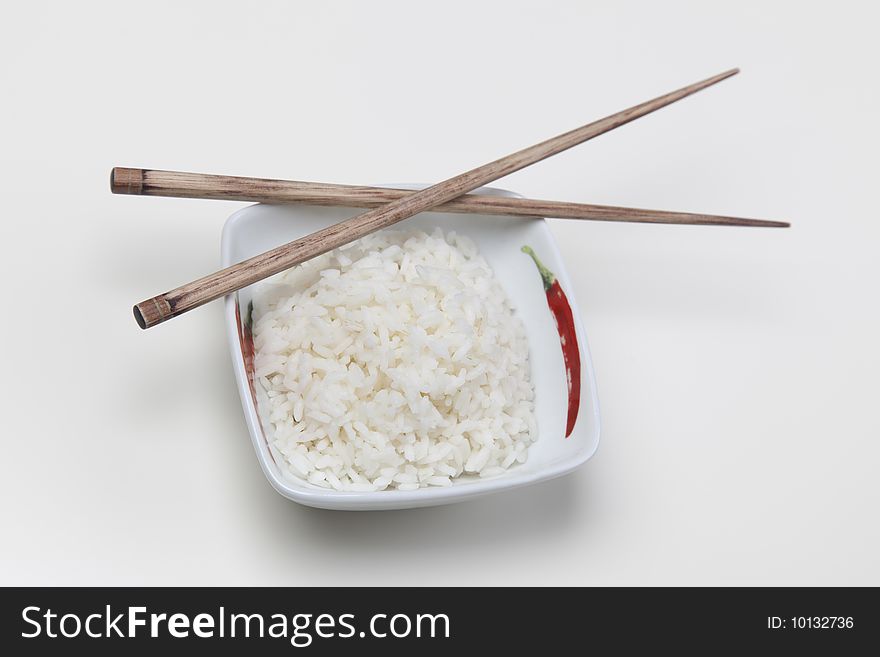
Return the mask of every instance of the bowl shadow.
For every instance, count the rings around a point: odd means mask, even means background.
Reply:
[[[314,547],[329,551],[339,558],[356,557],[362,561],[366,551],[414,550],[426,555],[460,554],[470,548],[477,549],[488,544],[511,546],[536,539],[545,534],[563,534],[576,524],[590,523],[590,507],[582,502],[590,497],[581,489],[590,484],[581,471],[550,481],[467,501],[443,506],[391,511],[328,511],[287,503],[288,509],[281,514],[287,517],[286,539],[301,542],[305,531]]]

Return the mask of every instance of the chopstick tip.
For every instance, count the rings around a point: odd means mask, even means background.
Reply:
[[[141,329],[146,329],[147,325],[144,316],[136,304],[133,308],[133,314],[136,322]]]
[[[121,167],[115,167],[111,170],[110,179],[110,186],[111,192],[115,194],[138,195],[143,194],[144,170],[140,169]]]
[[[145,300],[133,306],[132,310],[136,322],[141,329],[147,329],[165,321],[174,316],[173,309],[165,297],[165,294],[160,296]]]
[[[773,220],[747,220],[751,223],[747,224],[755,227],[778,228],[790,228],[791,224],[787,221]]]

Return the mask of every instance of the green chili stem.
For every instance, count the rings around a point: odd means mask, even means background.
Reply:
[[[532,248],[526,245],[521,248],[521,251],[527,254],[532,258],[538,269],[542,279],[545,291],[549,291],[549,290],[555,281],[555,275],[548,269],[544,266],[535,253]]]

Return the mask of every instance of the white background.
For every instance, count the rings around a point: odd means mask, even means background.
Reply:
[[[615,2],[570,3],[141,2],[19,3],[0,22],[0,177],[2,189],[3,358],[0,477],[0,584],[228,584],[232,585],[429,584],[880,584],[878,368],[880,364],[878,298],[878,18],[869,2]],[[597,372],[604,428],[599,452],[585,467],[563,480],[454,506],[401,512],[339,513],[302,508],[278,496],[263,478],[248,437],[232,375],[219,302],[144,333],[134,324],[131,304],[216,269],[221,225],[238,203],[111,196],[108,171],[116,165],[341,182],[434,181],[732,66],[743,67],[741,76],[497,183],[526,195],[543,198],[791,219],[790,231],[552,222],[583,310]]]

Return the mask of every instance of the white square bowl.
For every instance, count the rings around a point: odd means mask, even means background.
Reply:
[[[253,445],[267,479],[281,495],[299,503],[320,508],[344,510],[381,510],[429,506],[455,502],[536,483],[569,473],[589,459],[597,448],[601,429],[595,378],[585,333],[569,279],[554,240],[544,219],[539,219],[428,212],[409,219],[395,228],[416,227],[429,230],[436,226],[466,235],[476,242],[525,325],[529,345],[538,430],[537,441],[530,446],[527,461],[493,478],[458,477],[450,487],[431,487],[410,491],[342,492],[316,486],[290,473],[283,465],[283,456],[271,445],[271,425],[261,414],[258,399],[266,394],[252,375],[252,343],[244,323],[253,292],[253,285],[226,297],[226,324],[235,375]],[[360,210],[299,205],[278,206],[258,204],[241,209],[228,218],[222,233],[222,263],[224,267],[358,214]],[[538,271],[529,257],[520,250],[523,245],[530,245],[556,277],[569,300],[575,322],[581,361],[581,398],[578,419],[569,437],[565,437],[568,400],[567,376],[559,338]],[[486,188],[477,193],[517,196],[509,191]],[[418,189],[418,185],[392,185],[397,188]]]

